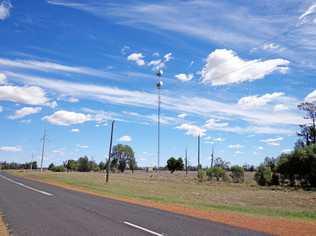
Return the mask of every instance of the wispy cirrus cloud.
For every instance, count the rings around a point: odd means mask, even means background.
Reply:
[[[251,124],[251,129],[247,128],[246,131],[253,130],[257,132],[277,132],[278,128],[272,126],[278,126],[280,130],[284,129],[286,125],[296,125],[302,122],[302,117],[296,112],[290,111],[280,112],[271,117],[271,112],[274,108],[268,109],[240,109],[239,103],[225,103],[202,97],[195,96],[191,97],[187,97],[182,95],[176,96],[167,93],[162,95],[162,107],[166,110],[178,113],[185,113],[202,117],[208,119],[216,114],[229,118],[239,119],[247,123]],[[31,85],[40,86],[63,95],[72,96],[84,99],[93,100],[118,105],[151,109],[156,106],[156,95],[150,92],[134,90],[128,90],[115,87],[97,85],[71,82],[49,78],[37,77],[8,72],[7,75],[12,79]],[[235,130],[228,126],[226,127],[215,127],[215,128],[228,131],[231,130],[242,132],[242,127],[235,127]]]

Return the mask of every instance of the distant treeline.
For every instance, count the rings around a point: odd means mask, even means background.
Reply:
[[[37,163],[36,161],[32,162],[29,162],[21,164],[22,163],[10,162],[11,163],[7,162],[0,162],[0,169],[6,170],[11,169],[36,169],[38,168]]]

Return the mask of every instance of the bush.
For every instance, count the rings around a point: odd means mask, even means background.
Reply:
[[[199,182],[203,182],[205,178],[206,174],[206,172],[204,170],[200,169],[199,168],[197,177]]]
[[[56,172],[65,172],[66,168],[65,170],[65,167],[62,165],[58,166],[54,166],[51,170],[51,171]]]
[[[174,159],[176,158],[172,157],[167,160],[167,166],[168,170],[172,173],[177,170],[183,170],[184,168],[184,166],[182,158]]]
[[[52,170],[51,171],[55,168],[55,165],[52,163],[48,166],[48,170]]]
[[[223,168],[219,167],[215,167],[211,168],[208,168],[206,173],[210,181],[211,180],[214,178],[218,181],[223,180],[225,180],[226,174],[225,175],[225,170]]]
[[[271,184],[272,178],[272,173],[271,168],[263,165],[260,165],[257,170],[255,174],[255,179],[257,183],[258,184],[262,186],[266,186]]]
[[[86,157],[80,157],[77,162],[77,170],[80,172],[88,172],[92,169],[90,169],[90,164],[88,158],[89,157],[84,156]]]
[[[230,175],[234,183],[240,183],[244,182],[244,171],[243,167],[239,166],[235,165],[237,166],[232,166],[231,169],[231,175]]]

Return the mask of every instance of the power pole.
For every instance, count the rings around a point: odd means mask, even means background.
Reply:
[[[46,135],[46,129],[45,127],[43,136],[41,140],[42,140],[42,148],[41,163],[41,174],[43,171],[43,162],[45,150]]]
[[[212,148],[211,161],[211,168],[213,168],[214,156],[214,144],[212,144]]]
[[[158,118],[157,123],[157,157],[157,173],[159,172],[160,164],[160,110],[161,100],[160,91],[163,84],[162,80],[159,78],[162,76],[163,72],[162,70],[158,70],[156,74],[158,78],[156,85],[158,92],[158,109],[157,113]]]
[[[111,129],[110,143],[109,150],[107,165],[106,172],[106,183],[108,183],[109,179],[110,165],[111,161],[112,149],[112,145],[113,135],[114,125],[115,121],[113,119]]]
[[[30,164],[30,168],[32,172],[33,164],[33,160],[34,156],[32,152],[31,166]]]
[[[201,166],[200,165],[200,134],[198,137],[198,168],[197,169],[199,170]]]
[[[188,167],[187,154],[187,149],[186,147],[185,154],[185,167],[186,175],[187,177]]]

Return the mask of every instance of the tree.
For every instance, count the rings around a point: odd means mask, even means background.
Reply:
[[[215,166],[217,167],[212,167],[207,169],[206,173],[209,179],[209,180],[213,180],[214,177],[216,180],[217,181],[224,180],[226,173],[225,175],[225,170],[221,167]]]
[[[270,185],[271,183],[272,177],[272,173],[271,168],[264,165],[260,165],[257,170],[255,174],[255,179],[258,184],[262,186]]]
[[[77,170],[80,172],[89,172],[90,170],[89,161],[87,156],[83,156],[85,157],[80,157],[77,162],[78,166],[77,165]]]
[[[238,183],[244,182],[244,168],[240,166],[236,165],[231,167],[231,175],[230,175],[233,181],[233,182]]]
[[[230,163],[223,160],[223,159],[219,157],[217,158],[216,158],[214,163],[214,167],[219,167],[224,169],[225,170],[229,169],[229,167]]]
[[[128,163],[128,166],[132,171],[133,172],[137,165],[134,155],[134,151],[133,150],[129,145],[118,144],[113,147],[112,156],[111,169],[117,168],[118,169],[122,172],[124,172],[126,168],[126,167]]]
[[[74,171],[76,170],[78,165],[77,166],[77,161],[73,160],[67,160],[64,166],[66,167],[67,171]]]
[[[168,170],[172,173],[177,170],[182,170],[184,169],[184,165],[183,160],[182,158],[175,159],[177,158],[172,157],[167,160],[167,166]]]
[[[56,166],[52,163],[48,166],[48,170],[53,170],[55,167]]]
[[[306,113],[305,117],[303,118],[307,120],[307,123],[305,124],[300,125],[300,129],[302,129],[298,132],[298,136],[304,137],[303,138],[306,145],[315,144],[316,144],[316,106],[314,103],[304,102],[300,104],[299,103],[298,108]]]
[[[105,163],[101,161],[98,166],[100,167],[98,168],[102,171],[106,169],[106,164]]]

